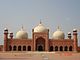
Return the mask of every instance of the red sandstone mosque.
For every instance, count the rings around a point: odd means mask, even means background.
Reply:
[[[16,33],[16,38],[13,38],[13,33],[9,33],[7,28],[4,29],[4,45],[0,45],[0,51],[49,51],[47,52],[51,51],[53,52],[56,51],[80,51],[80,47],[78,47],[77,31],[76,29],[73,29],[73,33],[72,35],[69,31],[68,36],[68,37],[69,38],[65,39],[65,35],[63,31],[61,31],[59,27],[53,34],[51,40],[49,37],[49,29],[47,29],[41,22],[33,29],[32,30],[32,38],[30,39],[28,38],[28,34],[23,28],[19,31]],[[72,37],[73,34],[73,39]]]

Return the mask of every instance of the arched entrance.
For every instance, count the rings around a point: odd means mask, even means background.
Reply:
[[[12,46],[10,45],[9,47],[9,51],[12,51]]]
[[[60,51],[63,51],[63,47],[61,45],[60,47]]]
[[[68,47],[66,45],[64,48],[64,51],[68,51]]]
[[[15,46],[13,46],[13,51],[16,51],[17,49],[17,47]]]
[[[70,46],[69,49],[69,51],[72,51],[72,46]]]
[[[37,39],[36,40],[36,51],[45,51],[45,39],[41,37]]]
[[[18,51],[21,51],[21,46],[18,46]]]
[[[28,48],[28,51],[31,51],[31,46],[28,46],[27,50]]]
[[[49,51],[53,51],[53,46],[50,46]]]
[[[58,51],[58,46],[55,46],[55,51]]]
[[[23,51],[26,51],[26,46],[23,46]]]
[[[38,51],[43,51],[43,46],[39,45],[41,46],[38,46]]]

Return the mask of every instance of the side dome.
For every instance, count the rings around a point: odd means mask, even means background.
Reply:
[[[65,37],[65,35],[58,27],[57,31],[54,32],[52,38],[55,39],[64,39]]]
[[[34,28],[34,32],[48,32],[48,30],[40,21],[40,24]]]
[[[23,27],[21,30],[16,33],[16,38],[19,39],[27,39],[28,37],[28,36],[27,32],[23,30]]]

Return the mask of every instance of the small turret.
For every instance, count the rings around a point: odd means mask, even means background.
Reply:
[[[10,32],[10,39],[13,39],[13,34],[14,33]]]
[[[8,39],[8,29],[6,27],[4,30],[4,51],[7,51],[8,45],[7,47]]]
[[[78,47],[77,42],[77,30],[75,29],[73,29],[73,34],[74,46],[74,51],[77,51],[77,45]]]
[[[8,29],[6,27],[4,30],[4,34],[8,34]]]
[[[7,40],[8,38],[8,29],[6,27],[4,30],[4,40]]]
[[[72,35],[71,37],[71,32],[68,32],[68,39],[71,39]]]

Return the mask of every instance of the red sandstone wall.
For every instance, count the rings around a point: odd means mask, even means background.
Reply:
[[[69,46],[67,47],[72,46],[73,48],[73,40],[66,39],[62,40],[59,39],[59,40],[50,39],[49,42],[49,46],[54,46],[52,47],[59,46],[57,47],[64,46],[62,47],[67,46]]]
[[[3,45],[0,45],[0,51],[3,51]]]
[[[80,46],[76,49],[79,51],[80,51]]]
[[[11,41],[10,39],[10,44],[8,45],[15,46],[13,45],[18,46],[31,46],[32,49],[30,50],[33,50],[33,40],[31,39],[12,39]]]
[[[29,39],[14,39],[10,41],[10,44],[13,45],[31,45],[33,42],[33,40]]]

